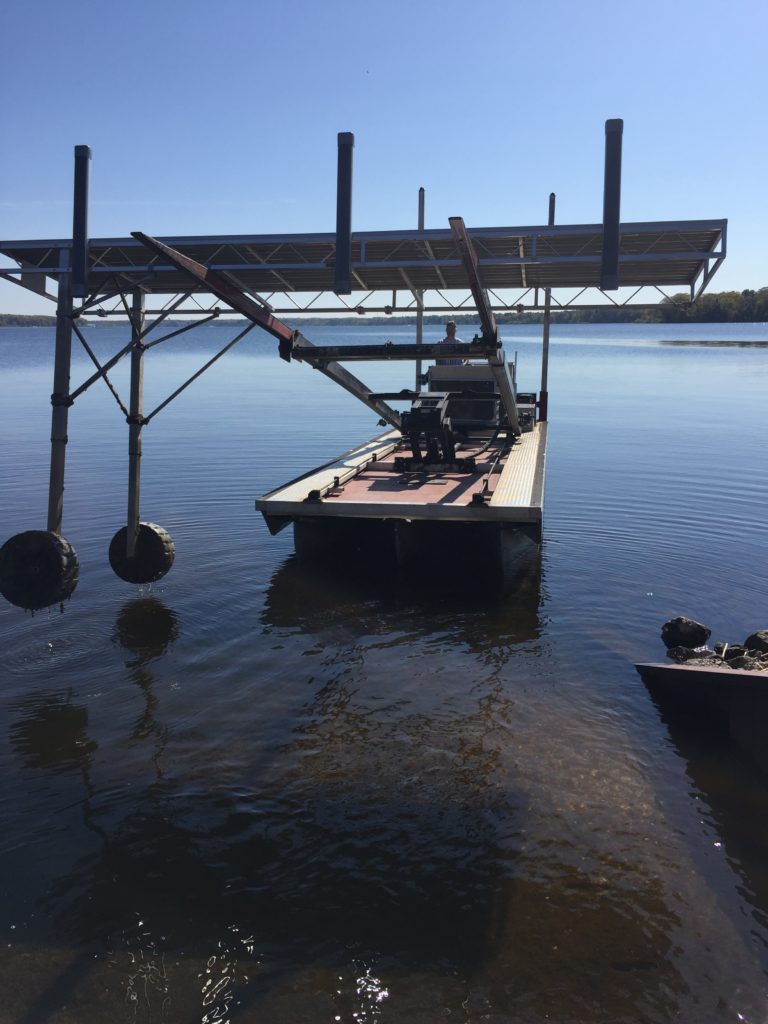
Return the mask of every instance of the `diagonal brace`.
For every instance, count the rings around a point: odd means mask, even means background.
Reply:
[[[488,361],[499,390],[499,394],[513,432],[520,434],[520,430],[514,385],[498,335],[498,328],[491,304],[481,280],[478,259],[462,217],[450,217],[449,223],[458,246],[468,279],[469,284],[480,318],[484,342],[495,345],[494,353],[488,355]]]
[[[473,245],[467,232],[463,219],[459,217],[450,217],[449,223],[455,239],[458,245],[461,257],[467,276],[470,289],[480,318],[484,340],[498,342],[498,331],[495,316],[480,277],[479,262]]]
[[[165,257],[178,269],[187,274],[237,312],[278,339],[280,356],[289,362],[294,344],[306,352],[315,346],[299,332],[293,330],[257,303],[223,276],[157,240],[141,232],[132,232],[133,236],[148,249]],[[400,429],[400,414],[382,401],[371,398],[372,390],[337,363],[331,362],[316,368],[360,400],[396,429]],[[311,363],[308,351],[303,359]]]
[[[293,331],[267,311],[221,274],[212,270],[154,238],[141,232],[132,232],[133,236],[147,248],[165,257],[178,269],[187,274],[200,284],[204,285],[205,289],[224,301],[234,309],[275,337],[289,348],[292,342]]]

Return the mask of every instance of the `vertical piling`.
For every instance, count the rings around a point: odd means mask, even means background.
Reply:
[[[602,258],[600,280],[600,290],[615,290],[619,287],[618,272],[620,233],[620,205],[623,119],[610,119],[605,122],[605,153]]]
[[[131,326],[131,359],[129,413],[127,419],[129,427],[129,462],[127,516],[126,526],[119,529],[112,539],[109,549],[110,565],[118,577],[132,584],[150,583],[163,577],[173,565],[175,550],[171,536],[159,525],[140,521],[140,488],[143,418],[143,371],[146,346],[144,340],[145,312],[145,294],[139,287],[133,292],[130,316]]]
[[[62,528],[64,481],[66,447],[68,440],[68,414],[71,401],[69,396],[70,380],[73,301],[72,303],[70,250],[63,249],[61,254],[56,321],[53,387],[51,398],[52,411],[51,424],[51,451],[47,527],[48,531],[59,534]]]
[[[543,321],[543,337],[541,382],[539,406],[539,421],[547,422],[548,412],[548,367],[551,309],[551,288],[547,287],[545,291],[545,299]],[[554,192],[549,194],[548,225],[553,227],[555,220],[555,207],[556,197]]]
[[[416,320],[416,344],[420,345],[423,341],[423,290],[418,289],[418,302]],[[425,193],[425,189],[420,186],[418,200],[418,230],[424,231]],[[422,363],[421,359],[417,359],[415,366],[415,390],[419,391],[421,387]]]
[[[76,146],[74,150],[74,174],[72,247],[61,251],[58,281],[53,390],[51,397],[52,412],[51,425],[51,451],[47,525],[48,531],[60,534],[62,526],[65,465],[69,408],[72,403],[69,391],[70,385],[73,295],[83,298],[87,293],[88,180],[91,152],[89,146]]]
[[[91,157],[91,149],[85,145],[77,145],[74,150],[75,156],[72,250],[72,295],[77,298],[85,298],[88,293],[88,208],[89,168]]]
[[[128,422],[129,426],[129,469],[126,544],[126,557],[130,560],[134,556],[139,529],[140,515],[140,463],[142,451],[143,365],[145,346],[143,340],[145,313],[144,292],[140,289],[136,289],[133,294],[131,317],[132,344],[131,353],[130,397]]]
[[[338,138],[337,197],[336,250],[335,277],[334,290],[336,294],[350,294],[352,290],[352,254],[351,231],[352,181],[352,162],[354,142],[354,134],[349,132],[339,132]]]

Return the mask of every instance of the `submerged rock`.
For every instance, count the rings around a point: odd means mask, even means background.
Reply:
[[[705,645],[711,634],[711,630],[702,624],[688,618],[680,616],[667,621],[661,628],[661,638],[667,648],[671,649],[679,647],[696,648]]]

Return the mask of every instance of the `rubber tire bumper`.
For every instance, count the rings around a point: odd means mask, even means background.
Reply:
[[[123,527],[114,535],[109,548],[109,562],[116,575],[128,583],[143,584],[155,581],[163,577],[172,567],[175,555],[175,548],[171,536],[161,527],[156,524],[141,522],[139,527],[134,556],[129,560],[126,555],[127,528]]]
[[[21,608],[32,611],[60,603],[71,596],[79,581],[79,564],[75,550],[65,538],[54,532],[35,530],[23,532],[12,537],[0,548],[0,593],[11,603]]]

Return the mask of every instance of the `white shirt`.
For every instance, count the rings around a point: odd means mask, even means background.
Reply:
[[[463,365],[464,361],[463,359],[456,357],[457,358],[437,359],[435,364],[439,366],[456,365]],[[446,344],[463,343],[461,339],[457,337],[450,338],[446,335],[439,344]]]

